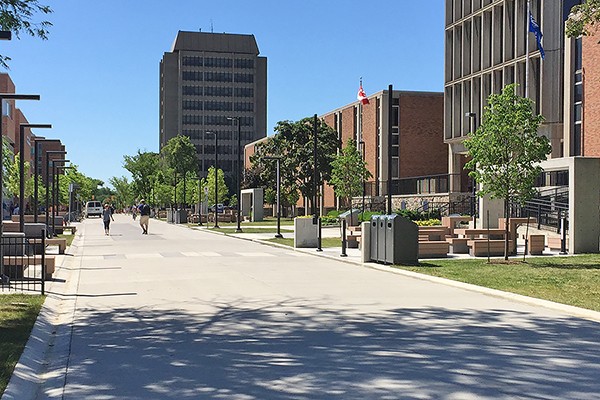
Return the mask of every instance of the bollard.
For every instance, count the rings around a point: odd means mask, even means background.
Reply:
[[[316,251],[318,252],[322,252],[322,228],[321,218],[319,216],[318,220],[318,224],[317,239],[317,247]]]
[[[340,256],[343,257],[347,257],[346,250],[346,244],[347,246],[346,239],[346,220],[344,219],[342,219],[342,252]]]
[[[566,217],[562,217],[560,221],[561,239],[561,245],[560,254],[563,255],[567,254],[566,247]]]

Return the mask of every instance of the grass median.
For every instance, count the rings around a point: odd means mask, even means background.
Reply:
[[[1,294],[0,300],[0,395],[4,392],[15,366],[19,359],[29,337],[29,335],[46,296],[36,295],[8,294]]]
[[[394,267],[416,272],[505,291],[593,310],[600,311],[600,254],[565,257],[553,257],[555,256],[527,258],[526,262],[512,260],[508,262],[501,260],[493,260],[488,264],[486,259],[460,260],[444,260],[423,262],[418,266],[407,266],[395,265]]]
[[[328,238],[322,238],[321,248],[325,248],[340,247],[341,250],[341,238],[336,238],[326,237]],[[294,238],[272,238],[265,241],[281,244],[291,247],[295,246],[294,245]]]
[[[277,228],[254,228],[250,227],[242,226],[242,233],[269,233],[273,234],[277,233]],[[236,231],[237,227],[224,227],[216,228],[208,227],[209,230],[223,233],[228,234],[233,234],[237,233]],[[292,233],[294,230],[284,229],[280,229],[280,233]],[[218,225],[222,226],[221,224]]]

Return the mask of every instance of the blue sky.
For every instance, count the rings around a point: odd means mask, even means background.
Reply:
[[[262,56],[268,57],[268,134],[272,134],[275,123],[281,120],[296,120],[316,113],[321,114],[355,101],[360,76],[367,95],[387,88],[390,83],[400,90],[443,91],[444,0],[389,0],[372,2],[353,0],[217,0],[143,0],[38,0],[55,11],[47,17],[53,24],[47,41],[23,36],[18,40],[0,42],[0,54],[11,57],[9,73],[16,85],[18,93],[41,95],[41,102],[23,101],[17,103],[31,123],[52,123],[54,128],[35,131],[38,135],[61,139],[69,152],[68,156],[86,175],[106,181],[112,176],[130,176],[123,167],[123,155],[134,155],[138,149],[158,152],[158,127],[159,63],[164,52],[169,51],[178,30],[194,31],[199,30],[230,33],[254,34]]]

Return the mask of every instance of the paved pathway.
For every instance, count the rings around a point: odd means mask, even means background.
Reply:
[[[146,236],[129,217],[117,215],[109,236],[104,236],[101,220],[85,220],[54,282],[27,349],[3,399],[280,399],[591,399],[600,397],[600,324],[565,313],[446,285],[211,233],[150,220],[150,234]]]

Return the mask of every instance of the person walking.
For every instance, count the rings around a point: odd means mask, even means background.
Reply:
[[[114,221],[112,209],[109,205],[110,204],[105,204],[104,207],[102,214],[103,222],[104,223],[105,235],[109,235],[110,224],[111,220]]]
[[[150,213],[150,206],[146,204],[144,199],[141,199],[138,208],[140,215],[140,225],[142,228],[142,234],[148,234],[148,228]]]

